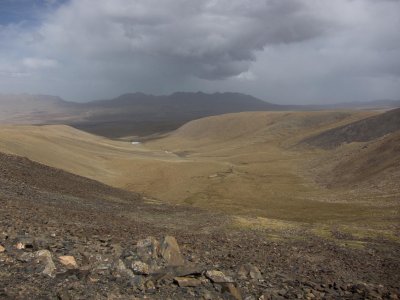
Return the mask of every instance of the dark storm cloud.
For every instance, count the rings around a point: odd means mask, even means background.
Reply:
[[[48,13],[42,15],[40,24],[28,30],[17,23],[4,25],[0,28],[0,69],[0,88],[37,92],[55,93],[72,97],[105,97],[129,91],[142,91],[154,93],[164,93],[180,90],[198,90],[213,91],[227,89],[242,91],[278,101],[286,99],[290,102],[319,101],[323,98],[341,101],[346,99],[374,97],[385,90],[383,97],[391,97],[400,91],[396,84],[399,79],[400,44],[398,35],[400,6],[399,1],[345,0],[330,1],[326,0],[201,0],[197,1],[181,0],[73,0],[56,6]],[[336,86],[338,91],[335,98],[330,96]]]
[[[255,60],[255,53],[270,44],[291,43],[307,40],[321,35],[326,31],[327,23],[309,11],[307,5],[298,0],[208,1],[185,1],[179,0],[153,1],[100,1],[93,6],[93,1],[74,1],[67,7],[55,14],[41,30],[42,35],[46,37],[44,45],[73,52],[77,56],[111,60],[120,54],[135,63],[144,56],[152,57],[169,68],[178,64],[177,68],[204,79],[219,79],[234,76],[248,70],[251,62]]]

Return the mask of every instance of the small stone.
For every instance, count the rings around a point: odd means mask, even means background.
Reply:
[[[123,249],[121,245],[119,244],[113,244],[111,245],[112,251],[114,256],[119,257],[122,255],[123,251]]]
[[[205,290],[203,293],[202,298],[204,300],[213,300],[214,298],[210,291]]]
[[[314,299],[315,297],[315,295],[314,294],[310,292],[311,293],[306,294],[306,299]]]
[[[52,259],[52,255],[51,255],[50,251],[46,250],[40,250],[35,253],[35,257],[38,261],[44,265],[44,269],[43,269],[42,273],[51,277],[54,277],[54,272],[55,274],[56,269],[55,265]]]
[[[5,252],[5,248],[1,245],[0,246],[0,253],[1,253]]]
[[[20,242],[19,242],[14,246],[19,250],[21,250],[25,248],[24,244]]]
[[[148,275],[150,273],[150,269],[148,265],[148,264],[145,263],[140,261],[134,261],[131,267],[135,274],[142,275]]]
[[[112,266],[113,265],[109,262],[101,262],[97,264],[94,268],[96,270],[100,271],[104,271],[109,270]]]
[[[74,257],[72,256],[60,256],[59,258],[59,262],[67,268],[70,269],[77,269],[78,267],[77,263]]]
[[[18,250],[27,249],[33,249],[34,247],[34,240],[32,238],[26,237],[20,237],[18,240],[18,241],[15,246]]]
[[[287,290],[285,289],[281,289],[277,292],[279,296],[283,296],[287,294]]]
[[[250,278],[260,280],[258,279],[262,279],[262,277],[261,273],[257,267],[253,266],[252,267],[249,273],[250,277]]]
[[[155,285],[153,281],[150,280],[146,282],[145,285],[146,290],[155,290]]]
[[[241,266],[238,272],[239,278],[244,279],[245,279],[248,277],[252,278],[250,279],[254,279],[258,280],[262,279],[262,275],[259,269],[256,267],[250,264],[246,264]]]
[[[158,257],[160,246],[158,241],[153,237],[147,237],[146,239],[140,240],[138,241],[136,246],[137,248],[137,253],[143,260],[155,259]]]
[[[132,271],[125,266],[124,262],[120,259],[114,263],[114,268],[113,268],[116,273],[117,276],[124,276],[132,278],[135,276]]]
[[[88,278],[90,282],[95,283],[99,282],[99,279],[95,277],[89,276]]]
[[[195,265],[186,264],[188,265],[180,266],[170,266],[160,269],[159,269],[154,273],[165,274],[171,274],[173,278],[174,277],[186,277],[189,275],[200,275],[205,271],[204,267],[203,267]]]
[[[22,253],[23,254],[17,256],[17,260],[22,262],[26,262],[24,263],[31,261],[33,258],[34,260],[35,255],[33,253],[29,252],[26,252]]]
[[[202,283],[201,281],[195,278],[187,277],[175,277],[174,280],[178,285],[178,286],[183,287],[195,287],[201,285]]]
[[[230,277],[225,275],[223,272],[215,270],[211,270],[213,271],[207,271],[205,274],[205,276],[215,283],[232,283],[235,281]]]
[[[161,244],[161,247],[160,251],[161,255],[166,261],[168,265],[173,266],[177,266],[184,265],[185,263],[184,257],[182,255],[178,244],[176,240],[173,236],[166,236],[163,240]]]
[[[389,299],[394,300],[398,300],[399,299],[398,295],[394,293],[390,293],[389,298]]]
[[[235,300],[241,300],[243,299],[241,294],[238,288],[232,283],[223,283],[223,291],[225,291],[229,293],[233,296]]]
[[[67,290],[61,290],[63,291],[59,291],[57,294],[57,299],[64,300],[72,300],[72,299]]]
[[[242,279],[247,279],[248,274],[247,269],[243,266],[241,266],[238,271],[237,273],[239,278]]]
[[[141,290],[144,288],[145,280],[143,276],[134,276],[132,279],[132,284],[137,288]]]

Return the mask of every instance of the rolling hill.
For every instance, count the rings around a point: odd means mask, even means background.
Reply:
[[[398,195],[392,181],[385,180],[387,185],[373,191],[367,187],[373,182],[379,183],[380,169],[376,168],[376,175],[358,179],[364,186],[355,190],[351,185],[331,185],[340,175],[338,163],[346,162],[346,158],[357,154],[356,150],[363,146],[326,150],[321,150],[298,144],[303,140],[311,136],[368,118],[374,115],[379,116],[379,112],[366,111],[348,112],[244,112],[204,118],[190,122],[166,136],[137,145],[122,141],[116,141],[86,133],[64,125],[30,126],[0,126],[0,151],[28,157],[36,161],[105,183],[112,186],[138,192],[151,199],[159,199],[166,202],[184,204],[237,215],[246,214],[299,222],[329,222],[337,219],[353,222],[360,213],[366,218],[374,222],[368,215],[372,210],[381,210],[380,205],[393,205]],[[396,152],[394,139],[386,143],[392,153]],[[386,168],[386,179],[396,168]],[[373,199],[385,196],[385,201],[378,203]],[[381,150],[377,150],[365,156],[373,155]],[[354,169],[354,177],[361,172]]]

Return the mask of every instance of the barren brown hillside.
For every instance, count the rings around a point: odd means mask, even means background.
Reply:
[[[383,136],[400,130],[400,108],[394,109],[387,112],[383,113],[346,125],[334,128],[317,135],[304,140],[305,143],[327,149],[334,148],[339,146],[344,143],[359,142],[365,142],[373,140]]]

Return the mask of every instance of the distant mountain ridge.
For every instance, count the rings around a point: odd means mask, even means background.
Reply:
[[[81,108],[86,112],[85,119],[71,120],[68,124],[85,131],[109,137],[138,136],[150,135],[156,133],[164,133],[176,129],[187,122],[196,119],[212,115],[216,115],[234,112],[251,111],[276,110],[284,110],[283,106],[269,103],[248,95],[236,93],[224,93],[206,94],[201,92],[193,93],[178,92],[170,95],[160,96],[148,95],[141,93],[137,93],[125,94],[113,99],[105,100],[99,100],[81,104]]]
[[[59,97],[46,95],[0,95],[0,123],[25,124],[66,124],[96,134],[108,137],[117,138],[127,136],[144,136],[159,133],[164,133],[176,129],[187,122],[204,117],[229,113],[252,111],[274,111],[347,109],[360,108],[364,109],[400,107],[400,101],[386,100],[382,102],[356,103],[346,103],[334,105],[282,105],[270,103],[249,95],[229,92],[209,94],[201,92],[177,92],[172,94],[158,96],[141,93],[131,93],[122,95],[113,99],[99,100],[82,103],[65,101]]]

